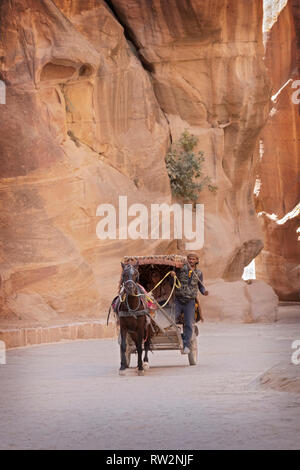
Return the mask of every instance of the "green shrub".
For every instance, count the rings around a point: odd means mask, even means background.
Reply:
[[[199,193],[204,187],[208,187],[210,191],[214,192],[217,190],[217,186],[212,185],[210,176],[204,176],[202,169],[202,165],[205,160],[202,150],[196,153],[193,151],[198,142],[198,138],[185,130],[177,142],[173,144],[165,159],[167,170],[170,180],[171,188],[174,195],[180,198],[185,202],[194,202],[198,199]]]

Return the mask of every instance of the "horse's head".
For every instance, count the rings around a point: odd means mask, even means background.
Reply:
[[[121,263],[123,269],[121,278],[121,282],[123,285],[125,290],[128,295],[133,295],[137,293],[137,288],[136,284],[139,280],[139,276],[138,263],[134,265]]]

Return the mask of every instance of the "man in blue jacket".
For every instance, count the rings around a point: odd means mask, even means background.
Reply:
[[[209,295],[203,284],[203,274],[197,267],[199,260],[198,254],[190,253],[187,257],[187,263],[181,268],[176,269],[176,273],[181,285],[176,291],[175,296],[175,313],[177,319],[182,312],[184,315],[183,342],[183,354],[190,354],[191,341],[195,316],[195,301],[198,296],[198,288],[202,295]]]

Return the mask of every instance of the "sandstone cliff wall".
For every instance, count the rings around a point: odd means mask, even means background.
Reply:
[[[256,261],[256,267],[257,277],[270,283],[282,300],[300,300],[300,244],[299,240],[300,212],[300,104],[294,101],[300,98],[300,82],[296,83],[300,78],[299,60],[300,54],[300,4],[296,1],[290,1],[280,10],[280,2],[273,2],[273,15],[278,10],[275,21],[269,24],[265,33],[266,55],[266,65],[272,84],[272,105],[267,123],[261,134],[258,151],[260,155],[257,173],[259,190],[257,196],[257,210],[260,214],[260,220],[264,234],[264,248]]]
[[[114,293],[119,274],[119,259],[125,254],[173,251],[183,247],[159,241],[100,241],[96,236],[96,207],[102,203],[117,204],[119,194],[127,195],[129,202],[171,202],[171,194],[164,159],[169,146],[186,127],[199,137],[199,149],[204,151],[206,172],[218,187],[216,195],[203,190],[198,201],[205,204],[205,244],[201,254],[201,265],[207,279],[240,280],[243,269],[262,249],[262,233],[257,220],[252,196],[258,157],[255,151],[257,139],[268,115],[270,86],[263,59],[264,53],[261,28],[263,12],[261,0],[243,2],[236,0],[110,0],[69,1],[65,0],[2,0],[0,9],[1,39],[1,79],[6,82],[7,104],[0,107],[2,127],[0,135],[1,160],[0,165],[0,237],[1,321],[12,319],[44,321],[60,318],[94,317],[105,314],[105,308]]]

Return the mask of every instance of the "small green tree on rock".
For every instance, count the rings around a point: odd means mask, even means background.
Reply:
[[[174,195],[180,198],[185,202],[196,202],[200,192],[205,186],[212,192],[216,192],[218,186],[214,186],[210,177],[203,174],[202,165],[205,160],[202,150],[196,153],[195,154],[194,149],[198,142],[198,138],[185,130],[177,142],[172,145],[166,157],[166,166],[170,181],[172,192]]]

